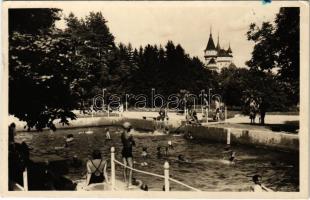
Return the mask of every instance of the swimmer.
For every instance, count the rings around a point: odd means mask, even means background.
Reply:
[[[262,179],[262,177],[261,176],[256,174],[256,175],[253,176],[252,179],[254,183],[253,187],[252,185],[251,187],[251,191],[256,192],[273,192],[273,190],[268,188],[261,183]]]
[[[165,147],[165,153],[167,157],[168,155],[169,150],[173,150],[174,148],[172,144],[172,142],[170,139],[168,142],[168,146]]]
[[[82,166],[82,161],[78,159],[77,155],[74,155],[71,161],[71,166],[74,168],[78,168]]]
[[[148,156],[147,147],[143,147],[142,150],[142,154],[141,155],[144,160],[145,161],[146,160]],[[141,165],[142,166],[146,166],[149,164],[146,162],[142,162]]]
[[[191,163],[191,161],[187,159],[184,158],[184,156],[180,154],[179,156],[178,154],[178,158],[177,161],[178,161],[186,163]]]
[[[186,160],[183,155],[178,155],[178,161],[186,162]]]
[[[228,152],[231,151],[231,146],[230,145],[226,145],[224,148],[224,152]]]
[[[64,149],[68,147],[69,147],[69,145],[67,141],[64,142],[66,143],[62,146],[54,147],[55,150],[59,150]]]
[[[236,159],[236,152],[231,149],[230,145],[227,145],[224,149],[224,151],[222,153],[226,154],[229,153],[228,162],[229,160],[230,164],[235,164],[235,162],[234,162]],[[225,156],[224,156],[224,160],[225,162],[227,157]]]
[[[172,146],[172,141],[170,139],[168,142],[168,148],[170,149],[174,149],[173,144]]]
[[[106,140],[111,140],[111,137],[109,131],[109,127],[106,132]]]
[[[74,139],[73,134],[68,134],[65,141],[67,142],[65,143],[69,143],[73,141]]]
[[[164,132],[165,134],[169,134],[169,132],[170,132],[168,127],[165,127]]]
[[[137,180],[137,179],[133,177],[132,180],[132,185],[139,187],[141,187],[143,183],[142,182],[141,180]]]
[[[190,130],[185,136],[185,138],[190,140],[194,139],[194,138],[191,133]]]
[[[161,147],[159,145],[157,148],[157,157],[158,159],[162,158],[161,149]]]
[[[235,164],[235,162],[234,162],[236,158],[236,152],[232,151],[231,152],[230,156],[228,160],[229,160],[231,164]]]
[[[144,191],[148,191],[148,185],[146,184],[141,184],[143,185],[139,188]]]
[[[181,161],[185,161],[184,157],[182,156],[184,155],[178,155],[178,160]]]
[[[147,147],[143,147],[142,150],[142,154],[140,155],[144,158],[146,158],[148,155],[147,151]]]

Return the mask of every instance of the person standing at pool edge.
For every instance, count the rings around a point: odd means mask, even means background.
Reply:
[[[130,123],[129,122],[125,122],[123,125],[124,130],[121,135],[121,140],[123,145],[122,154],[123,162],[125,166],[130,166],[128,167],[133,168],[133,163],[132,146],[135,146],[135,142],[132,135],[131,136],[130,132],[132,129],[132,127]],[[132,171],[131,169],[129,170],[126,168],[124,168],[124,179],[126,183],[127,181],[127,174],[128,176],[128,187],[129,189],[132,185]],[[129,171],[129,173],[127,172]]]

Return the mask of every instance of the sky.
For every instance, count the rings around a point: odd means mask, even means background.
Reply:
[[[259,1],[255,6],[249,5],[228,6],[224,4],[217,5],[201,2],[165,2],[142,2],[137,4],[128,2],[124,3],[104,2],[96,3],[90,2],[87,4],[58,7],[63,9],[63,16],[68,16],[71,11],[79,18],[83,18],[92,11],[96,12],[101,11],[104,17],[108,22],[107,24],[111,32],[115,37],[115,42],[130,43],[137,48],[141,45],[153,44],[165,46],[168,40],[172,40],[176,44],[180,44],[191,57],[196,56],[203,60],[204,50],[208,42],[211,26],[212,28],[212,33],[215,44],[217,43],[217,38],[219,33],[221,47],[227,49],[230,42],[233,53],[233,62],[239,67],[245,67],[244,63],[251,58],[251,53],[253,49],[254,43],[247,40],[246,36],[250,23],[254,22],[261,25],[263,21],[274,21],[276,14],[279,10],[279,6],[262,5]],[[64,28],[65,24],[64,20],[57,22],[56,26],[60,28]]]

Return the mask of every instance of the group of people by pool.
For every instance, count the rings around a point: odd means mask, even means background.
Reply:
[[[251,124],[255,124],[256,115],[259,114],[259,123],[263,125],[264,124],[265,124],[266,106],[266,102],[262,99],[257,99],[251,98],[249,101],[249,114],[250,122]]]
[[[135,162],[133,160],[133,148],[136,144],[132,133],[133,127],[129,122],[125,122],[122,126],[123,130],[121,132],[121,142],[123,147],[121,152],[123,163],[125,167],[123,173],[124,181],[129,189],[138,187],[143,190],[148,191],[148,186],[135,178],[133,176],[132,170]],[[92,158],[86,162],[86,185],[90,185],[96,183],[101,183],[109,181],[107,174],[107,160],[102,157],[100,150],[94,150],[92,153]],[[169,152],[174,150],[174,146],[171,140],[169,140],[166,146],[158,146],[157,148],[156,157],[159,159],[163,158],[167,159]],[[256,192],[267,191],[273,191],[262,184],[262,177],[256,174],[251,178],[254,184],[251,188],[252,191]],[[230,164],[234,164],[236,160],[236,153],[229,145],[224,148],[223,154],[225,158],[223,160],[227,161],[226,163]],[[148,162],[147,162],[149,154],[146,146],[143,146],[141,156],[143,160],[141,163],[141,166],[148,166]],[[183,154],[178,154],[174,160],[180,163],[194,163],[196,162],[186,158]],[[14,143],[15,129],[15,124],[11,124],[9,128],[9,137],[10,143]],[[68,145],[73,139],[73,135],[71,134],[66,137],[65,144]],[[111,140],[109,129],[106,129],[106,139]],[[78,159],[77,157],[74,157],[72,163],[77,163]],[[164,147],[164,153],[161,152]]]

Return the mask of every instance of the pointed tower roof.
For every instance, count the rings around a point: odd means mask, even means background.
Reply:
[[[218,51],[221,49],[219,41],[219,34],[218,32],[217,45],[216,47]]]
[[[212,36],[212,30],[210,27],[210,34],[206,49],[205,50],[205,51],[210,50],[216,50],[214,42]]]
[[[230,44],[229,42],[229,47],[227,51],[227,53],[232,53],[231,46],[230,48]]]
[[[213,58],[211,58],[208,64],[208,65],[212,64],[216,64],[215,59]]]

